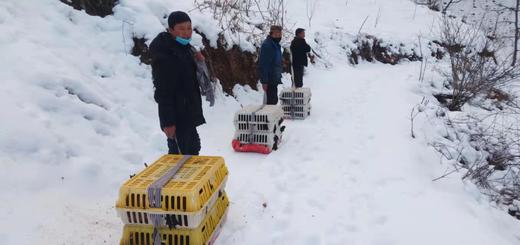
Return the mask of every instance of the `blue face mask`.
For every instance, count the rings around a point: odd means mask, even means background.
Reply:
[[[191,38],[187,39],[181,38],[183,37],[176,36],[175,40],[182,45],[184,45],[184,46],[189,44],[191,40]]]

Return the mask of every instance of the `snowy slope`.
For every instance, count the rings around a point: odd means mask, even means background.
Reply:
[[[229,218],[217,244],[519,244],[520,224],[502,211],[494,208],[469,183],[462,183],[456,174],[436,183],[430,180],[441,175],[445,167],[438,164],[438,157],[425,142],[412,140],[409,135],[409,110],[422,99],[416,88],[419,64],[407,63],[395,66],[376,64],[349,65],[342,49],[341,33],[356,34],[365,18],[369,16],[362,31],[392,41],[413,43],[418,34],[429,36],[437,15],[406,0],[354,0],[346,1],[320,1],[307,37],[311,40],[317,35],[322,40],[320,49],[334,66],[328,69],[318,66],[309,69],[305,80],[313,92],[313,117],[301,122],[288,122],[284,142],[279,151],[267,156],[233,153],[230,144],[233,132],[232,115],[241,105],[261,101],[261,94],[247,88],[235,87],[237,98],[221,96],[213,109],[205,105],[205,113],[208,123],[200,128],[204,155],[224,155],[231,172],[227,189],[231,202]],[[113,16],[102,18],[89,16],[53,0],[5,0],[0,2],[0,102],[3,106],[0,123],[0,185],[5,187],[0,199],[0,244],[118,244],[122,226],[113,208],[119,186],[129,175],[143,169],[143,163],[152,161],[166,151],[164,138],[158,127],[156,106],[153,102],[150,69],[129,54],[132,33],[150,38],[161,30],[162,15],[177,8],[191,9],[192,1],[121,1]],[[308,27],[304,0],[290,0],[288,4],[289,21],[298,26]],[[194,23],[212,32],[209,16],[193,11]]]

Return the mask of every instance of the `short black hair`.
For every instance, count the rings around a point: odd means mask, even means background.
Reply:
[[[295,32],[295,34],[296,36],[305,31],[305,29],[301,28],[297,28]]]
[[[274,31],[280,31],[280,32],[282,31],[282,27],[278,25],[272,25],[270,28],[270,33],[272,33]]]
[[[175,11],[171,13],[168,18],[168,24],[169,28],[174,28],[175,25],[179,23],[187,22],[191,22],[191,20],[187,13],[186,13],[182,11]]]

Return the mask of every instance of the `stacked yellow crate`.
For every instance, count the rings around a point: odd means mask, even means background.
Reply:
[[[224,188],[227,180],[228,172],[223,157],[165,155],[121,186],[116,208],[125,225],[121,244],[128,245],[193,245],[212,244],[216,238],[224,222],[229,204]]]

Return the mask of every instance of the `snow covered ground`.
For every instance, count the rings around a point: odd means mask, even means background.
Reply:
[[[320,49],[334,67],[315,66],[309,69],[304,81],[313,90],[312,115],[308,120],[288,122],[283,145],[271,155],[239,154],[232,151],[233,113],[243,104],[260,102],[262,94],[240,86],[235,89],[238,101],[230,96],[220,96],[215,107],[204,106],[208,123],[200,128],[204,155],[219,155],[225,157],[230,173],[227,189],[231,202],[229,217],[217,244],[490,244],[511,245],[520,243],[520,223],[494,207],[471,184],[462,182],[456,173],[435,183],[431,180],[443,174],[446,167],[439,164],[439,156],[428,146],[425,138],[411,139],[409,116],[411,108],[423,98],[417,84],[420,63],[405,63],[395,66],[365,63],[355,67],[349,65],[342,46],[344,41],[329,33],[357,33],[365,18],[369,16],[362,31],[392,41],[413,43],[419,34],[429,36],[437,14],[406,0],[319,1],[308,36],[311,41],[317,31],[323,45]],[[162,13],[179,8],[190,8],[191,1],[121,1],[114,16],[103,18],[89,16],[53,0],[5,0],[0,2],[0,103],[2,107],[0,126],[0,184],[4,189],[0,198],[0,244],[118,244],[122,225],[114,210],[119,184],[165,152],[166,144],[158,125],[149,68],[129,54],[132,32],[150,38],[160,30]],[[295,25],[307,27],[304,1],[290,0],[287,14]],[[205,15],[194,13],[194,21],[205,27],[211,24]]]

